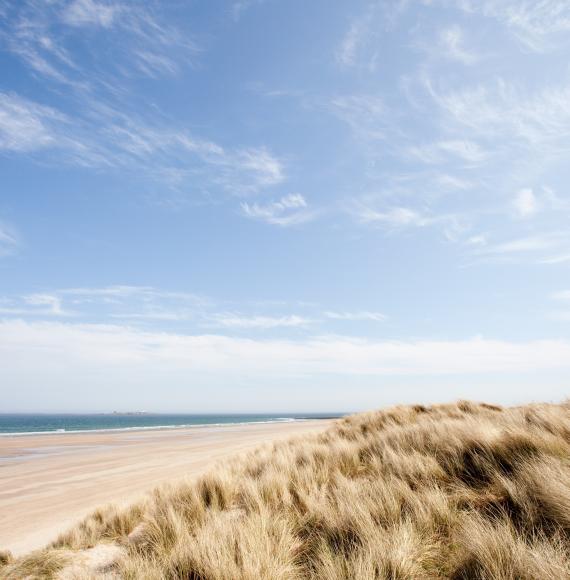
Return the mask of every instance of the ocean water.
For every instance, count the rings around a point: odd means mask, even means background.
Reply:
[[[343,414],[232,414],[152,414],[148,413],[140,414],[128,414],[115,413],[111,414],[0,414],[0,435],[20,435],[46,433],[62,433],[92,431],[114,431],[148,429],[161,429],[213,425],[223,425],[268,422],[277,422],[300,421],[311,419],[322,419],[339,417]]]

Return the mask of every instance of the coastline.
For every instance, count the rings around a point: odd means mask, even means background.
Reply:
[[[24,431],[0,432],[0,438],[9,437],[52,436],[62,436],[76,434],[87,434],[132,432],[143,431],[182,430],[198,428],[242,426],[261,424],[278,424],[294,422],[329,420],[333,420],[342,417],[340,416],[329,416],[321,418],[312,417],[302,418],[291,418],[287,417],[265,420],[210,423],[183,424],[167,425],[102,428],[75,429],[71,430],[67,429],[62,429],[38,431]]]
[[[312,420],[335,419],[342,417],[346,413],[268,414],[120,414],[76,414],[72,413],[50,414],[0,413],[0,438],[42,435],[56,435],[74,433],[95,433],[197,428],[265,423],[277,423]]]
[[[0,549],[8,549],[17,555],[42,547],[99,506],[109,503],[126,505],[158,485],[198,475],[210,469],[216,462],[250,450],[260,445],[297,435],[324,430],[331,423],[332,419],[308,419],[304,420],[259,422],[245,424],[195,425],[188,428],[142,429],[99,432],[88,431],[4,436],[0,441]]]

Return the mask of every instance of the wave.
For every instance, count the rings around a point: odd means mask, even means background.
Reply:
[[[37,435],[61,435],[87,433],[121,432],[130,431],[166,430],[179,429],[189,429],[210,427],[239,426],[257,424],[263,424],[289,422],[297,422],[311,420],[311,418],[278,417],[273,419],[261,420],[243,421],[216,423],[185,424],[167,425],[139,426],[87,429],[62,429],[64,428],[40,431],[33,431],[21,432],[23,431],[0,432],[0,437],[30,436]]]

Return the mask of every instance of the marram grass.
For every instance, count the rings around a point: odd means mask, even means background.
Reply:
[[[49,547],[16,560],[0,553],[0,577],[8,579],[37,578],[96,578],[216,580],[355,579],[570,579],[570,404],[507,408],[464,402],[450,405],[404,406],[344,418],[322,433],[298,438],[261,448],[192,482],[157,489],[143,501],[126,509],[107,507],[96,512]],[[97,558],[102,550],[112,557]]]

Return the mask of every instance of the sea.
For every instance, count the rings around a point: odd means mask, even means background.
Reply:
[[[343,414],[321,414],[317,413],[293,414],[171,414],[135,413],[83,414],[0,414],[0,436],[69,433],[73,433],[89,431],[94,432],[165,429],[206,426],[239,425],[251,423],[274,423],[336,418]]]

